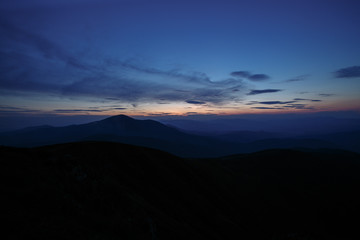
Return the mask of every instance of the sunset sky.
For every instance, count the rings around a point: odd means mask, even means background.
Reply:
[[[118,114],[155,116],[160,115],[225,114],[336,111],[360,111],[360,0],[221,0],[215,1],[133,0],[6,0],[0,2],[0,119],[11,116],[27,118],[40,115],[113,115]]]

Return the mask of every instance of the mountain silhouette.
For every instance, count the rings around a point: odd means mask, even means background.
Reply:
[[[84,124],[61,127],[39,126],[0,134],[0,144],[7,146],[24,147],[33,147],[63,143],[83,141],[106,141],[117,142],[160,149],[182,157],[216,157],[233,154],[253,152],[271,148],[338,148],[338,146],[325,140],[303,139],[275,139],[273,134],[245,133],[237,133],[237,135],[205,136],[187,133],[153,120],[137,120],[124,115],[118,115],[101,120]],[[239,141],[239,139],[248,139],[248,142]],[[261,138],[272,137],[271,139],[261,139]],[[247,136],[239,137],[239,134]]]
[[[24,146],[38,146],[48,144],[59,143],[73,141],[78,141],[91,136],[100,135],[130,136],[143,137],[151,137],[155,136],[160,139],[166,139],[170,137],[182,136],[182,133],[172,128],[166,126],[158,122],[150,120],[138,120],[122,115],[105,118],[104,120],[87,123],[88,124],[73,125],[62,127],[41,127],[27,128],[22,130],[6,133],[1,135],[7,137],[11,145]]]
[[[156,121],[150,120],[136,120],[127,116],[123,115],[118,115],[116,116],[110,117],[103,120],[82,125],[81,126],[83,129],[91,133],[91,135],[100,133],[103,134],[112,134],[120,136],[133,136],[150,137],[155,136],[158,138],[166,138],[182,135],[182,133],[177,130],[173,128],[168,127]]]
[[[28,128],[21,130],[4,133],[0,134],[0,144],[19,147],[34,147],[61,143],[74,142],[86,140],[94,140],[109,141],[125,143],[156,148],[167,151],[183,156],[218,156],[230,153],[237,153],[229,151],[229,147],[219,148],[213,148],[213,146],[219,145],[226,145],[218,141],[210,138],[188,134],[153,120],[136,120],[124,115],[118,115],[99,121],[92,122],[85,124],[65,126],[66,127],[40,127]]]

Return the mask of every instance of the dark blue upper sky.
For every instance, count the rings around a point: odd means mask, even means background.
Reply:
[[[354,0],[271,0],[166,1],[118,0],[8,0],[0,2],[0,116],[16,115],[27,116],[38,114],[96,114],[100,115],[126,114],[133,115],[204,114],[225,114],[355,110],[360,110],[360,1]]]

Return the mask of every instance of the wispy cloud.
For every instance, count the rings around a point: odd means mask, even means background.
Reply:
[[[17,43],[26,45],[33,48],[43,55],[43,57],[47,59],[56,59],[62,61],[71,66],[83,70],[89,70],[96,69],[96,66],[91,66],[86,64],[82,61],[74,56],[66,52],[63,48],[40,35],[32,32],[27,31],[14,25],[8,21],[0,17],[0,32],[2,36],[3,40],[11,41],[13,43]]]
[[[295,101],[260,101],[256,103],[270,105],[287,104],[297,102]]]
[[[319,96],[324,97],[330,97],[336,95],[332,93],[322,93],[320,94],[319,95]]]
[[[0,109],[3,110],[16,110],[14,111],[19,110],[23,110],[23,108],[16,107],[4,105],[0,105]]]
[[[285,109],[281,107],[252,107],[252,109],[261,109],[265,110],[278,109]]]
[[[54,43],[38,34],[26,31],[0,18],[0,31],[7,40],[6,51],[0,46],[0,73],[2,77],[0,88],[2,92],[8,92],[39,93],[57,95],[63,97],[83,97],[109,101],[116,101],[137,104],[144,102],[178,102],[195,101],[202,104],[221,104],[241,98],[244,94],[244,84],[241,79],[233,78],[217,81],[211,80],[205,73],[195,72],[185,72],[177,70],[162,70],[141,65],[132,61],[125,61],[113,59],[102,59],[90,60],[99,64],[88,64],[89,60],[78,57]],[[19,44],[32,50],[21,52],[17,48]]]
[[[206,102],[213,104],[219,104],[231,101],[242,96],[242,90],[244,86],[241,80],[235,79],[229,79],[221,81],[213,81],[198,74],[191,75],[181,74],[174,74],[174,72],[159,71],[150,73],[145,69],[143,72],[141,68],[136,69],[121,65],[115,69],[121,74],[114,74],[110,67],[100,72],[88,74],[88,76],[66,83],[60,83],[57,81],[51,81],[43,82],[36,77],[39,73],[32,70],[30,66],[23,71],[17,74],[8,75],[6,79],[0,83],[0,89],[7,90],[33,92],[40,92],[58,94],[64,96],[75,96],[79,97],[83,96],[104,99],[110,101],[135,102],[148,101],[184,102],[190,99],[196,99],[197,101]]]
[[[251,74],[251,72],[247,71],[235,71],[229,74],[234,77],[247,79],[253,81],[264,81],[270,79],[270,78],[271,77],[266,74]]]
[[[297,82],[306,80],[310,75],[308,74],[304,74],[306,75],[301,75],[290,79],[283,81],[288,83],[293,82]]]
[[[251,76],[250,72],[246,71],[236,71],[229,74],[234,77],[247,78]]]
[[[310,106],[309,106],[306,104],[289,104],[283,107],[285,108],[300,109],[305,109],[310,110],[315,108]]]
[[[161,112],[159,113],[150,113],[147,115],[154,116],[161,116],[159,117],[164,116],[173,115],[171,113],[165,112]]]
[[[124,110],[129,109],[125,107],[111,106],[102,106],[100,107],[92,107],[80,109],[54,109],[53,112],[58,113],[82,113],[99,112],[106,112],[114,110]]]
[[[0,114],[13,113],[36,113],[41,111],[33,109],[32,109],[25,107],[16,107],[5,105],[0,105]]]
[[[338,69],[338,70],[334,72],[335,77],[338,78],[356,78],[360,77],[360,66],[350,66],[352,67],[341,68],[343,69]]]
[[[265,89],[261,90],[252,90],[248,93],[246,94],[249,95],[255,95],[269,93],[279,92],[283,90],[280,89]]]
[[[304,109],[302,110],[309,109],[314,109],[314,107],[310,106],[309,106],[306,104],[296,102],[305,100],[308,101],[313,102],[312,99],[303,99],[297,98],[299,99],[294,99],[294,101],[252,101],[246,104],[247,105],[267,105],[266,107],[264,106],[255,106],[250,108],[255,109]],[[270,107],[268,106],[271,105]]]
[[[55,111],[53,112],[62,113],[67,113],[82,112],[103,112],[107,110],[93,109],[56,109],[52,111]]]
[[[295,98],[292,100],[299,101],[303,101],[318,102],[322,102],[322,100],[314,99],[309,99],[299,98]]]
[[[270,77],[268,75],[264,74],[253,74],[255,75],[251,75],[248,79],[254,81],[262,81],[270,79]]]
[[[202,105],[207,103],[206,102],[194,100],[187,100],[186,103],[198,105]]]

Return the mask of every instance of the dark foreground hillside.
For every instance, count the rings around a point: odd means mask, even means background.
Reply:
[[[215,159],[181,159],[160,151],[116,143],[88,142],[82,142],[27,149],[0,147],[0,169],[3,179],[2,186],[3,198],[6,202],[2,206],[2,217],[6,223],[4,235],[11,239],[194,239],[358,239],[358,231],[360,211],[358,193],[360,185],[360,158],[358,154],[343,152],[302,152],[287,150],[274,150]]]

